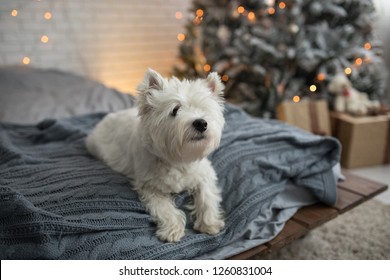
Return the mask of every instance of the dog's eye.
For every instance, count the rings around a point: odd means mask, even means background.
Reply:
[[[176,106],[173,110],[171,114],[174,118],[176,116],[178,111],[180,108],[180,106]]]

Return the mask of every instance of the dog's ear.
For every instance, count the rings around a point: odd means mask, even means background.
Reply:
[[[138,86],[137,90],[141,93],[148,93],[150,94],[152,90],[162,90],[164,85],[164,80],[162,76],[157,72],[150,68],[148,68],[146,72],[143,80],[141,84]]]
[[[146,114],[152,107],[152,98],[153,92],[159,91],[163,90],[164,84],[164,78],[157,72],[150,68],[146,72],[143,80],[137,88],[138,94],[139,115]]]
[[[223,94],[224,86],[219,75],[215,72],[213,72],[209,74],[206,79],[207,85],[213,94],[214,94],[218,96],[222,96]]]

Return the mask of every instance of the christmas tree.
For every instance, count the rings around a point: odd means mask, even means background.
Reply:
[[[180,47],[180,62],[175,66],[174,74],[181,77],[203,77],[212,70],[219,73],[226,85],[225,95],[228,100],[238,104],[251,113],[258,116],[274,116],[276,106],[280,101],[288,99],[297,102],[303,98],[310,97],[332,99],[326,87],[334,76],[345,71],[355,88],[368,94],[371,99],[380,99],[384,93],[386,82],[386,74],[382,57],[380,41],[374,33],[375,11],[372,0],[232,0],[194,0],[192,10],[194,17],[186,24],[186,36]]]

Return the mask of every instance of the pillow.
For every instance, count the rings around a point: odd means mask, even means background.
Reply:
[[[68,73],[63,72],[56,70],[46,70],[20,66],[14,66],[12,67],[0,67],[0,121],[17,123],[32,124],[47,118],[60,117],[66,117],[93,112],[118,110],[134,106],[135,102],[134,97],[128,94],[123,94],[113,89],[108,88],[97,82]]]

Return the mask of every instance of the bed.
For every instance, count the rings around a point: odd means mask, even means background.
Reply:
[[[318,136],[274,120],[263,120],[252,118],[235,106],[226,103],[225,114],[226,122],[220,147],[209,157],[217,173],[222,194],[226,225],[222,232],[214,236],[194,232],[189,216],[184,239],[176,243],[163,243],[154,236],[155,225],[132,189],[129,181],[87,153],[84,142],[86,135],[106,113],[135,106],[135,97],[106,87],[99,83],[76,75],[54,70],[44,70],[25,67],[2,67],[0,71],[0,259],[205,259],[248,258],[263,254],[304,234],[314,225],[314,221],[302,227],[307,209],[313,213],[313,207],[319,213],[327,213],[327,220],[336,217],[338,213],[328,212],[330,206],[346,210],[351,201],[340,200],[340,192],[338,188],[340,144],[335,138]],[[182,209],[192,198],[186,192],[174,195],[175,204]],[[375,193],[382,191],[384,186],[376,186]]]

